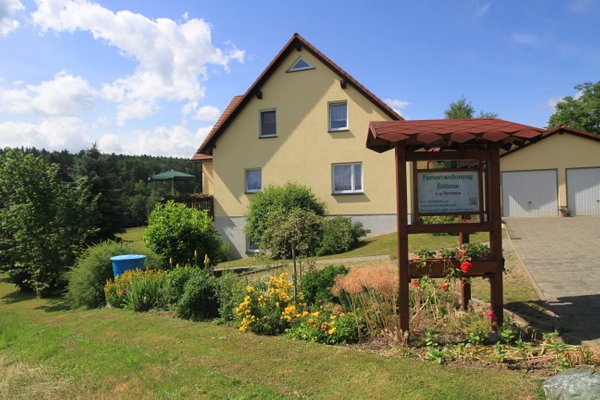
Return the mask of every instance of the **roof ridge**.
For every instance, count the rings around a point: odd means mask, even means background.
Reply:
[[[236,96],[230,103],[229,108],[237,97],[242,97],[226,114],[227,108],[223,113],[198,149],[197,153],[208,154],[212,152],[213,145],[218,137],[231,121],[241,110],[248,101],[251,96],[256,93],[262,83],[267,80],[276,68],[280,65],[287,54],[293,50],[293,45],[297,40],[296,47],[299,45],[304,47],[323,63],[350,84],[374,104],[387,114],[391,118],[397,120],[404,119],[388,105],[370,91],[349,74],[321,52],[298,33],[294,33],[292,36],[242,96]]]

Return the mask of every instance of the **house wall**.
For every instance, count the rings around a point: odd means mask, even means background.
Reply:
[[[393,150],[379,155],[365,147],[369,121],[391,119],[350,85],[342,90],[339,77],[306,50],[292,52],[261,88],[263,99],[252,98],[219,138],[213,151],[213,193],[215,200],[215,214],[217,226],[234,251],[234,255],[245,255],[244,220],[240,218],[245,214],[252,194],[244,194],[245,169],[262,168],[262,187],[295,182],[309,186],[315,195],[326,203],[330,215],[350,216],[360,221],[375,234],[390,232],[395,228],[395,168]],[[363,164],[363,194],[332,195],[332,163],[359,162]],[[345,131],[328,132],[328,103],[347,100],[349,129]],[[273,138],[259,138],[260,110],[276,109],[278,136]],[[285,72],[299,56],[317,68],[298,72]]]
[[[591,140],[567,133],[557,133],[547,138],[502,157],[500,161],[501,172],[552,169],[558,170],[558,196],[559,206],[567,206],[566,182],[566,169],[581,167],[600,167],[600,142]]]
[[[212,161],[202,161],[202,193],[207,194],[213,195],[214,193],[213,166]]]

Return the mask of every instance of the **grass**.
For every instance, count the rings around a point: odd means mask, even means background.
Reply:
[[[487,399],[535,398],[540,383],[531,377],[505,370],[483,369],[458,366],[441,366],[401,357],[393,357],[358,351],[352,348],[333,347],[297,341],[282,337],[265,337],[241,333],[233,328],[204,323],[193,323],[154,313],[142,314],[107,308],[86,311],[62,309],[62,299],[38,299],[15,293],[13,286],[2,283],[0,287],[0,381],[0,391],[4,398],[103,398],[110,399],[145,398],[237,398],[241,399],[318,398]]]
[[[143,235],[146,227],[142,226],[140,227],[135,227],[127,228],[125,232],[116,236],[125,241],[131,242],[145,247],[145,243],[143,239]]]

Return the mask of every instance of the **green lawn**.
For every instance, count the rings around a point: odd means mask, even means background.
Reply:
[[[64,310],[60,299],[38,299],[18,294],[10,284],[0,284],[0,392],[3,398],[91,398],[114,399],[163,398],[228,398],[251,399],[308,398],[339,398],[466,399],[521,399],[534,398],[540,382],[526,375],[503,370],[437,365],[397,356],[386,356],[358,351],[353,348],[333,347],[296,341],[283,337],[266,337],[240,333],[236,329],[202,322],[194,323],[155,313],[142,314],[107,308],[85,311]]]
[[[143,238],[144,231],[146,227],[142,226],[140,227],[135,227],[127,228],[125,233],[120,234],[116,235],[123,240],[144,246],[145,244]]]

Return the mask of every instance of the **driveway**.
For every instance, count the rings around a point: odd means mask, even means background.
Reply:
[[[520,256],[524,264],[548,302],[550,308],[558,317],[557,326],[577,343],[590,340],[595,345],[600,345],[600,216],[580,216],[569,218],[552,217],[504,218],[514,248]]]

